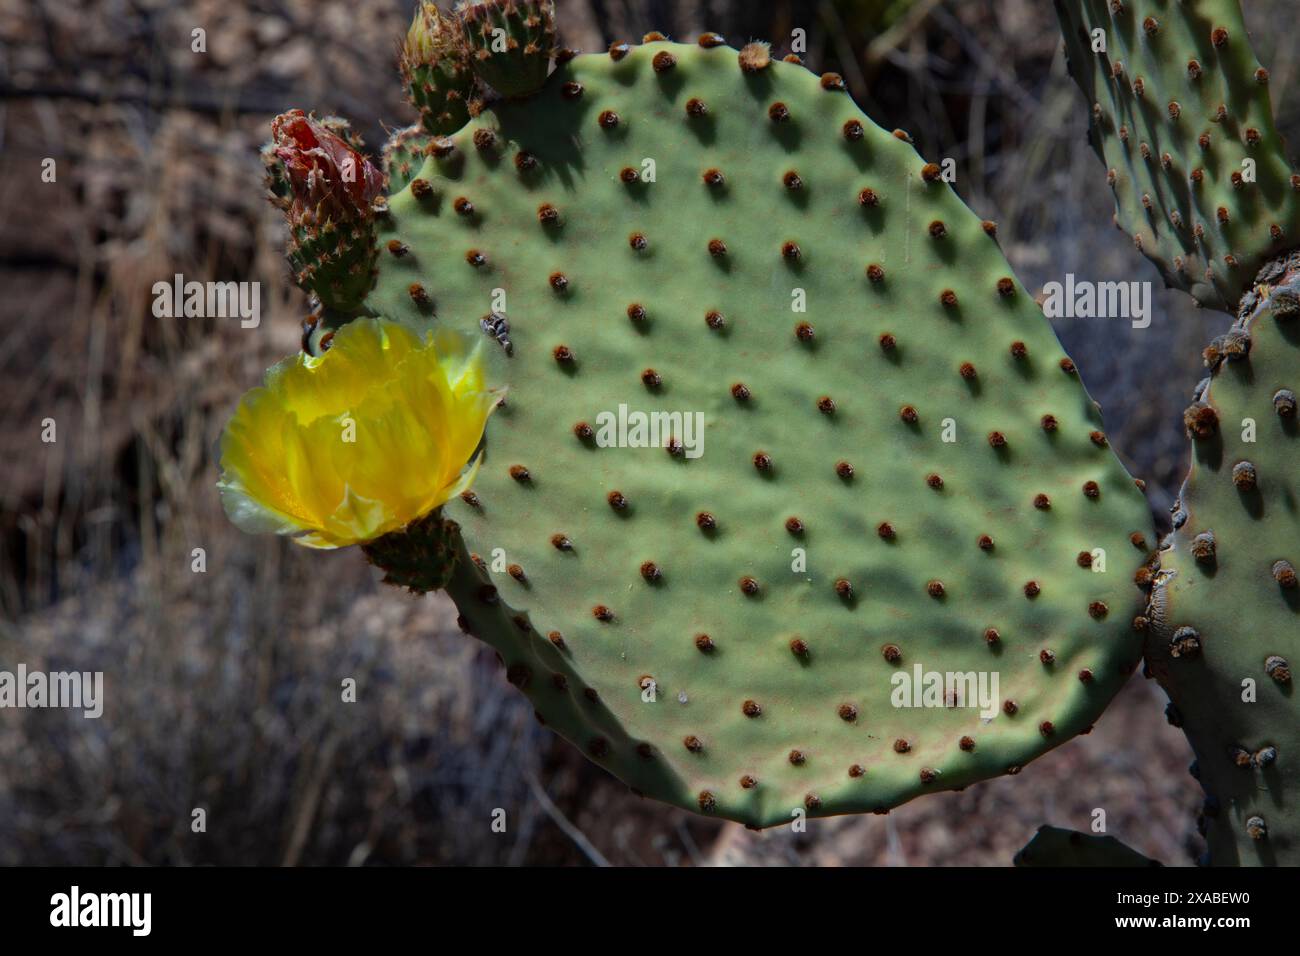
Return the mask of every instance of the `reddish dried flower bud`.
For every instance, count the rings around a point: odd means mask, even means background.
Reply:
[[[279,115],[272,123],[273,142],[266,156],[269,176],[276,194],[275,201],[284,211],[290,226],[290,263],[298,283],[328,307],[349,312],[359,307],[374,282],[373,268],[378,254],[374,224],[385,184],[383,174],[348,140],[342,123],[321,123],[298,109]]]
[[[299,110],[292,110],[276,117],[272,123],[273,153],[282,165],[282,173],[293,194],[293,205],[299,214],[311,213],[317,223],[366,220],[374,217],[373,202],[383,194],[384,180],[382,173],[360,152],[330,128]]]

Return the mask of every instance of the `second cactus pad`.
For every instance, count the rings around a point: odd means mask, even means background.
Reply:
[[[1014,858],[1014,866],[1027,868],[1044,867],[1144,867],[1161,866],[1159,862],[1143,856],[1114,837],[1074,831],[1048,825],[1040,827],[1033,838]]]
[[[1203,305],[1232,313],[1251,279],[1268,258],[1300,242],[1300,176],[1295,176],[1273,119],[1267,73],[1253,54],[1238,0],[1055,0],[1069,57],[1069,67],[1093,110],[1089,139],[1106,166],[1116,205],[1116,221],[1160,270],[1169,285],[1189,292]]]
[[[1161,566],[1151,604],[1150,666],[1171,697],[1170,719],[1184,729],[1196,753],[1198,776],[1208,795],[1203,821],[1213,860],[1243,865],[1294,864],[1300,860],[1300,824],[1295,803],[1300,732],[1292,673],[1300,648],[1300,438],[1297,432],[1297,393],[1300,389],[1300,256],[1294,254],[1271,264],[1244,302],[1239,322],[1205,352],[1213,374],[1201,384],[1185,418],[1194,441],[1194,459],[1174,516],[1175,530],[1161,551]]]
[[[992,233],[905,139],[871,124],[832,75],[819,77],[754,45],[739,53],[708,35],[696,46],[657,41],[569,59],[533,98],[491,106],[454,137],[437,141],[414,183],[393,198],[371,310],[413,323],[446,322],[491,338],[491,377],[511,391],[487,430],[485,459],[472,493],[444,509],[481,565],[465,564],[450,589],[470,630],[495,646],[544,721],[647,796],[760,826],[811,815],[887,809],[918,795],[1010,772],[1090,726],[1139,658],[1133,571],[1143,560],[1150,523],[1144,499],[1106,443],[1097,409],[1033,300],[1014,279]]]

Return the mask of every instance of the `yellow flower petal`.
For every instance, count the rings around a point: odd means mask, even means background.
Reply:
[[[447,328],[421,336],[405,326],[382,319],[362,319],[348,324],[334,336],[330,350],[320,357],[296,356],[269,369],[264,385],[247,393],[222,436],[220,492],[225,510],[235,524],[247,532],[289,534],[306,547],[333,548],[369,541],[414,522],[469,487],[477,468],[475,452],[501,393],[485,387],[481,345]]]

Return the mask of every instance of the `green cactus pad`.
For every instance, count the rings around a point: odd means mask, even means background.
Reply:
[[[1098,412],[1039,309],[1012,276],[992,234],[905,140],[870,123],[838,81],[705,36],[699,46],[658,42],[570,60],[529,101],[498,103],[452,138],[435,141],[428,162],[381,221],[381,273],[367,306],[416,325],[440,320],[490,338],[490,378],[511,392],[487,430],[485,460],[472,494],[445,507],[477,561],[462,561],[450,587],[468,628],[494,646],[545,722],[643,794],[759,826],[811,815],[886,809],[919,795],[1009,772],[1089,727],[1135,666],[1141,641],[1130,625],[1141,601],[1131,573],[1143,560],[1150,520],[1143,497],[1106,444]],[[924,707],[893,706],[894,684],[921,671],[998,675],[991,716],[932,695]],[[601,447],[601,414],[628,411],[702,414],[704,446],[696,458],[682,418],[651,447]]]
[[[1214,374],[1200,386],[1186,419],[1195,438],[1192,467],[1174,513],[1175,531],[1161,548],[1161,565],[1148,614],[1151,633],[1147,655],[1152,671],[1172,698],[1171,719],[1186,732],[1196,753],[1198,776],[1209,797],[1203,817],[1212,861],[1248,865],[1300,862],[1300,813],[1296,805],[1300,723],[1290,666],[1300,658],[1300,594],[1293,569],[1300,564],[1300,453],[1295,394],[1300,388],[1300,258],[1294,255],[1263,273],[1260,287],[1247,295],[1238,324],[1206,352]],[[1254,701],[1243,700],[1246,680],[1254,682]]]
[[[1116,202],[1116,220],[1172,286],[1189,292],[1203,305],[1232,312],[1257,271],[1270,258],[1300,242],[1300,177],[1295,177],[1271,111],[1267,72],[1253,55],[1238,0],[1056,0],[1071,71],[1093,111],[1089,139],[1105,165]],[[1093,34],[1104,30],[1106,52],[1094,52]]]
[[[1014,865],[1023,868],[1079,867],[1155,867],[1163,865],[1135,851],[1114,837],[1083,833],[1044,824],[1033,838],[1014,858]]]

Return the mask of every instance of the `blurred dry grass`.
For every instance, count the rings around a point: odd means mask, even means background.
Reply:
[[[444,597],[416,601],[382,590],[355,554],[309,555],[280,541],[249,540],[226,524],[214,493],[213,445],[236,397],[296,343],[303,298],[286,280],[278,221],[260,195],[256,150],[274,113],[296,105],[349,115],[376,148],[385,129],[409,122],[391,63],[412,2],[319,0],[0,0],[0,467],[0,665],[105,670],[109,704],[99,722],[55,712],[0,711],[0,863],[533,863],[698,864],[707,862],[1005,864],[1041,821],[1086,828],[1092,807],[1106,807],[1112,832],[1169,863],[1183,862],[1197,794],[1184,769],[1191,756],[1180,734],[1164,725],[1158,691],[1136,679],[1092,735],[1064,746],[1015,777],[919,801],[886,816],[815,822],[807,835],[753,834],[638,800],[535,725],[525,701],[506,687],[489,652],[460,635]],[[1110,203],[1096,159],[1086,148],[1079,94],[1063,75],[1051,6],[1032,0],[850,0],[756,4],[723,0],[560,0],[568,44],[589,50],[657,28],[676,35],[716,28],[736,39],[786,36],[794,25],[809,28],[811,66],[840,69],[878,123],[910,129],[923,155],[957,158],[960,190],[980,213],[1001,221],[1004,246],[1030,287],[1072,270],[1096,279],[1158,278],[1110,224]],[[1058,325],[1133,472],[1147,478],[1156,510],[1168,507],[1185,463],[1178,414],[1199,373],[1198,349],[1222,320],[1160,293],[1151,329],[1077,319]],[[249,279],[263,283],[263,326],[243,331],[235,320],[154,320],[150,286],[179,272],[189,279]],[[1294,34],[1256,28],[1280,95],[1294,70]],[[1251,7],[1257,28],[1286,13],[1279,1]],[[190,53],[192,27],[207,29],[208,54]],[[193,808],[208,809],[208,833],[189,831]],[[58,183],[39,182],[44,157],[58,161]],[[357,680],[358,702],[341,703],[340,681]],[[58,442],[40,443],[41,421],[57,421]],[[491,832],[491,811],[508,811],[508,833]],[[207,573],[189,570],[194,547],[206,549]],[[1279,105],[1288,129],[1300,113],[1290,98]]]

